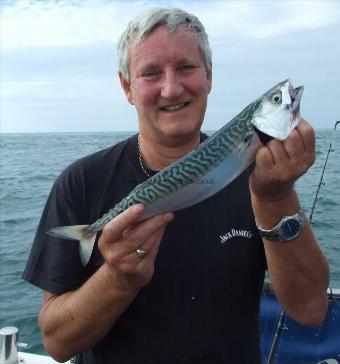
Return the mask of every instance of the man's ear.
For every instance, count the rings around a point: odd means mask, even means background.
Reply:
[[[129,81],[127,81],[123,75],[119,71],[119,77],[121,85],[127,98],[127,99],[131,105],[134,105],[133,98]]]
[[[210,93],[212,86],[212,71],[211,66],[209,70],[207,70],[208,89],[209,89],[208,93]]]

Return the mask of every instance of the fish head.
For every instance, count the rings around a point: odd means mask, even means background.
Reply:
[[[286,80],[274,86],[255,102],[256,106],[250,122],[258,131],[262,132],[265,136],[275,138],[281,140],[285,140],[289,134],[298,124],[301,118],[300,115],[300,102],[303,91],[303,86],[294,88],[289,80]]]

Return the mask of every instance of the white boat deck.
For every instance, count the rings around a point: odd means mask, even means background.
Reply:
[[[18,355],[18,364],[54,364],[59,363],[51,358],[51,357],[43,355],[31,354],[32,353],[19,352]],[[71,361],[67,361],[66,363],[71,364]]]

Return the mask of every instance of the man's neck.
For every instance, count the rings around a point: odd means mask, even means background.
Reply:
[[[144,165],[151,170],[158,171],[163,169],[172,163],[176,161],[195,148],[200,142],[200,135],[199,133],[193,138],[187,139],[182,139],[174,141],[167,141],[167,143],[162,142],[158,142],[150,138],[150,139],[143,134],[139,134],[139,143],[140,151]]]

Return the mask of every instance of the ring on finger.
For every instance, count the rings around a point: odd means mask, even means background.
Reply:
[[[148,253],[148,251],[143,249],[136,249],[136,254],[139,259],[144,259]]]

